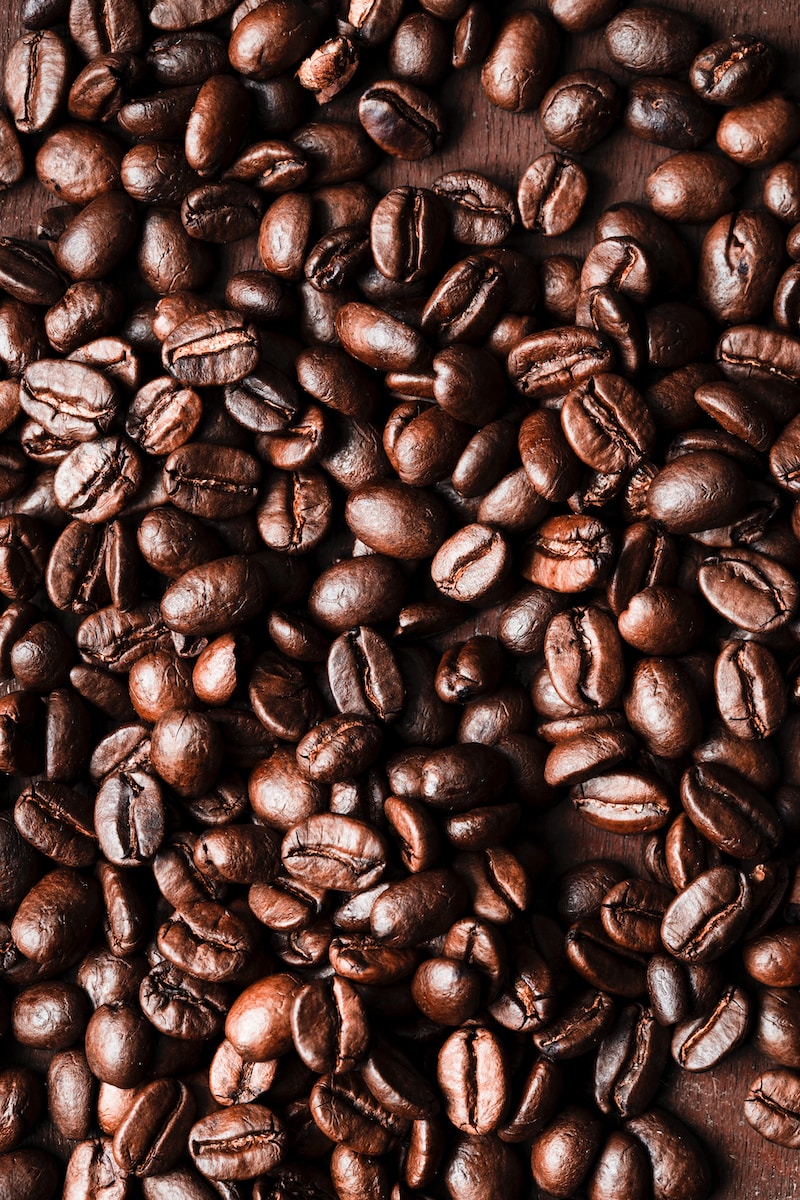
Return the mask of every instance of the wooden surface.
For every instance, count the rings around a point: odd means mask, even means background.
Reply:
[[[747,1086],[765,1061],[747,1047],[712,1073],[694,1076],[669,1066],[660,1100],[686,1120],[704,1140],[711,1154],[716,1183],[713,1200],[792,1200],[800,1195],[800,1153],[769,1145],[743,1120],[742,1101]],[[372,180],[381,188],[402,183],[427,185],[443,171],[457,166],[476,169],[516,191],[517,180],[530,162],[547,147],[534,112],[517,116],[490,107],[482,92],[477,68],[449,77],[442,95],[451,126],[444,152],[421,163],[383,163]],[[517,243],[538,259],[554,252],[585,253],[590,246],[593,220],[611,202],[642,199],[645,175],[670,152],[644,144],[621,129],[581,159],[591,175],[591,197],[582,222],[569,237],[553,240],[518,234]],[[720,4],[710,0],[672,0],[672,6],[691,12],[708,27],[708,41],[727,33],[744,31],[768,35],[778,46],[782,54],[781,79],[788,91],[800,96],[800,8],[797,0],[768,0]],[[587,826],[565,805],[560,805],[545,818],[547,843],[557,868],[582,858],[609,856],[640,868],[643,839],[603,834]],[[34,228],[40,205],[54,202],[33,182],[0,197],[0,232],[28,236]],[[599,34],[572,37],[560,63],[561,71],[592,65],[623,78],[607,57]],[[8,18],[0,32],[0,50],[19,33],[19,0],[3,0],[2,7]],[[234,247],[231,258],[239,267],[255,262],[254,241]],[[333,117],[353,116],[355,100],[340,99],[326,110]],[[743,194],[755,201],[762,172]],[[27,155],[30,169],[34,163],[29,141]]]

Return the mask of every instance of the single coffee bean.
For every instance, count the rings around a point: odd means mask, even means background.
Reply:
[[[374,83],[363,93],[359,102],[359,118],[368,136],[386,153],[405,160],[418,160],[430,156],[440,145],[444,136],[443,116],[437,104],[419,88],[409,83],[391,80]]]
[[[631,71],[642,75],[676,74],[689,67],[701,45],[701,31],[689,16],[667,9],[641,6],[630,9],[612,18],[605,30],[606,50],[613,61]]]
[[[233,1105],[203,1118],[194,1125],[189,1132],[188,1147],[193,1160],[199,1171],[211,1179],[240,1180],[252,1179],[269,1171],[279,1164],[285,1153],[286,1134],[283,1124],[270,1109],[254,1103]]]
[[[746,1119],[763,1137],[779,1145],[794,1148],[800,1143],[800,1078],[795,1073],[785,1069],[762,1072],[751,1084],[744,1102],[744,1111]]]
[[[716,144],[733,161],[747,167],[757,167],[771,164],[781,158],[800,136],[800,110],[792,100],[776,93],[769,93],[749,103],[728,109],[717,127]]]
[[[741,1044],[748,1032],[750,1023],[750,1003],[746,993],[740,987],[730,986],[724,990],[715,1007],[701,1018],[682,1022],[676,1026],[672,1041],[672,1055],[685,1070],[696,1071],[710,1069]]]
[[[531,1168],[536,1185],[554,1197],[570,1197],[587,1177],[602,1144],[602,1126],[600,1121],[587,1110],[576,1106],[567,1106],[533,1142],[531,1150]]]
[[[618,89],[611,77],[600,71],[583,70],[562,76],[545,94],[540,104],[540,120],[547,140],[560,149],[572,153],[581,153],[589,149],[609,133],[616,119],[620,104]]]
[[[765,90],[771,80],[775,66],[775,51],[769,42],[757,36],[746,33],[738,33],[714,43],[699,52],[691,64],[690,81],[692,86],[702,98],[712,103],[728,107],[749,102]]]
[[[720,866],[707,871],[697,877],[669,906],[662,921],[662,939],[666,948],[678,958],[691,963],[706,963],[720,956],[731,946],[747,923],[751,905],[750,889],[746,876],[734,867]]]
[[[653,1183],[653,1195],[663,1200],[705,1200],[710,1195],[711,1184],[710,1171],[704,1154],[696,1139],[686,1126],[670,1113],[657,1108],[627,1121],[624,1130],[633,1135],[643,1146],[650,1161]]]
[[[550,20],[537,12],[515,13],[505,19],[494,44],[482,67],[481,78],[483,89],[490,102],[501,108],[514,112],[528,111],[538,105],[552,76],[558,45],[557,30]]]

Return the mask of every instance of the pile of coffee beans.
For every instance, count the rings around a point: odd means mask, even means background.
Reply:
[[[586,1195],[592,1200],[705,1200],[720,1179],[693,1133],[657,1102],[665,1073],[708,1071],[751,1038],[764,1067],[740,1101],[753,1128],[781,1146],[800,1147],[800,168],[800,106],[779,89],[775,49],[755,33],[703,29],[687,14],[602,0],[548,0],[550,13],[449,0],[22,0],[23,31],[8,51],[0,129],[0,184],[22,185],[30,165],[51,199],[34,213],[35,230],[0,238],[0,767],[9,782],[0,831],[0,1197],[18,1200],[487,1200]],[[538,116],[551,148],[523,172],[516,195],[470,168],[379,194],[371,173],[386,155],[411,162],[436,152],[454,119],[442,82],[468,68],[479,74],[487,104]],[[645,196],[603,211],[586,258],[557,251],[536,262],[530,244],[568,233],[582,217],[592,170],[579,158],[618,127],[665,149]],[[558,806],[644,852],[641,878],[618,860],[577,861],[557,879],[543,834]],[[604,65],[556,77],[567,36],[604,26]],[[765,167],[761,202],[741,210],[741,181]]]

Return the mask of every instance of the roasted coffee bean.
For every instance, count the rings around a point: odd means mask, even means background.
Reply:
[[[793,101],[776,93],[770,93],[748,103],[728,109],[717,127],[716,140],[721,150],[735,162],[748,167],[757,167],[770,164],[781,158],[800,136],[800,111]]]
[[[378,1155],[386,1153],[409,1122],[390,1113],[369,1092],[359,1074],[347,1073],[340,1075],[322,1075],[311,1090],[310,1107],[312,1118],[330,1141],[347,1144],[361,1154]]]
[[[742,174],[733,162],[700,150],[688,150],[669,157],[648,175],[645,187],[646,196],[655,213],[667,219],[684,222],[713,221],[735,208],[736,201],[733,189]]]
[[[654,1015],[649,1009],[636,1005],[623,1009],[613,1029],[600,1043],[594,1069],[594,1090],[595,1100],[602,1112],[627,1118],[643,1112],[651,1101],[656,1091],[667,1060],[669,1043],[668,1031],[658,1023]]]
[[[745,875],[734,867],[720,866],[702,873],[669,905],[662,922],[662,939],[666,948],[678,958],[691,963],[706,963],[718,957],[727,950],[747,923],[751,904],[750,886]]]
[[[699,95],[709,102],[729,107],[751,101],[768,86],[775,67],[775,53],[769,42],[759,37],[746,33],[739,33],[707,47],[696,56],[690,67],[690,82]]]
[[[504,1116],[508,1101],[507,1088],[507,1069],[499,1039],[487,1028],[475,1026],[455,1031],[442,1045],[438,1059],[438,1082],[444,1096],[448,1120],[464,1133],[481,1135],[490,1132],[497,1127]]]
[[[672,1041],[672,1055],[684,1069],[694,1071],[706,1070],[712,1067],[741,1043],[748,1032],[750,1021],[750,1003],[747,995],[740,987],[730,986],[723,991],[715,1007],[699,1019],[681,1022],[676,1026]]]
[[[552,75],[558,43],[555,27],[545,16],[529,11],[511,15],[505,19],[495,42],[482,68],[481,79],[483,89],[491,103],[513,112],[523,112],[534,108],[539,104]]]
[[[700,29],[690,17],[663,8],[643,7],[630,9],[612,19],[606,27],[605,36],[606,50],[613,61],[638,74],[650,75],[679,73],[690,65],[700,46]]]
[[[764,934],[748,943],[744,951],[744,965],[749,974],[759,982],[770,987],[788,987],[795,986],[793,982],[800,974],[800,964],[798,960],[798,945],[800,941],[797,928],[793,926],[785,926]]]
[[[190,317],[169,334],[162,346],[162,361],[166,370],[181,382],[190,386],[209,386],[233,383],[249,374],[257,364],[259,356],[258,340],[254,328],[232,311],[213,310]]]
[[[529,166],[521,178],[517,195],[517,203],[522,224],[527,229],[549,237],[561,235],[572,228],[579,218],[588,194],[588,180],[581,166],[565,154],[549,153],[540,156]]]
[[[65,101],[69,84],[69,51],[66,41],[50,28],[40,31],[25,33],[10,46],[5,65],[5,97],[13,120],[18,130],[24,133],[39,133],[52,125]]]
[[[644,140],[678,151],[695,150],[705,143],[714,131],[715,115],[682,80],[646,77],[635,81],[629,91],[624,116],[625,124],[629,131]]]
[[[591,148],[609,132],[616,118],[619,106],[618,89],[613,80],[601,71],[583,70],[562,76],[545,94],[540,104],[540,117],[544,133],[550,143],[567,152],[581,153]]]
[[[454,171],[438,177],[433,184],[433,192],[442,199],[450,218],[450,233],[456,241],[468,245],[494,247],[503,242],[510,232],[515,222],[514,205],[510,195],[496,183],[477,172]]]
[[[430,156],[440,145],[444,135],[443,116],[437,104],[420,89],[410,83],[388,80],[373,84],[363,93],[359,102],[359,118],[369,137],[383,150],[393,156],[406,160],[417,160]]]
[[[190,1130],[188,1142],[189,1151],[198,1170],[211,1179],[242,1180],[254,1178],[274,1168],[283,1159],[286,1136],[284,1126],[271,1110],[261,1105],[251,1103],[234,1105],[201,1119]]]
[[[754,320],[766,308],[775,289],[781,262],[781,231],[772,218],[760,212],[743,211],[718,218],[706,236],[701,252],[698,285],[699,295],[706,307],[719,321],[733,323]]]
[[[587,1110],[576,1106],[567,1106],[534,1141],[531,1150],[531,1168],[536,1185],[553,1196],[569,1198],[587,1177],[602,1142],[602,1126],[600,1121]]]
[[[653,1195],[667,1200],[672,1197],[688,1200],[706,1200],[710,1192],[711,1184],[710,1171],[704,1154],[696,1139],[686,1126],[670,1113],[660,1109],[653,1109],[626,1122],[625,1131],[633,1135],[643,1146],[650,1161],[653,1185]]]
[[[765,1071],[752,1082],[744,1103],[745,1118],[763,1137],[780,1145],[795,1148],[800,1142],[800,1120],[797,1113],[800,1106],[800,1078],[794,1073],[785,1069]]]
[[[578,327],[568,326],[532,334],[517,345],[508,356],[508,370],[513,384],[525,396],[536,399],[564,394],[590,377],[608,369],[612,364],[612,352],[605,341],[593,331]]]
[[[767,632],[784,624],[794,612],[798,600],[792,576],[778,562],[755,551],[745,550],[724,550],[703,560],[698,571],[698,583],[703,594],[712,607],[741,628],[754,632]]]

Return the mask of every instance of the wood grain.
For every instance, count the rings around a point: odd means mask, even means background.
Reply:
[[[747,1047],[711,1073],[693,1076],[671,1065],[666,1071],[661,1101],[687,1120],[709,1147],[717,1185],[713,1200],[792,1200],[800,1195],[800,1155],[762,1141],[743,1119],[742,1102],[746,1087],[765,1061]],[[513,190],[526,166],[547,147],[535,113],[516,116],[490,107],[480,87],[478,69],[451,75],[441,94],[451,130],[443,152],[421,163],[384,162],[371,178],[379,189],[403,183],[426,185],[444,171],[458,166],[479,170]],[[593,220],[611,202],[642,199],[645,176],[669,152],[640,142],[621,129],[581,159],[590,174],[592,192],[584,218],[572,235],[555,241],[519,233],[513,241],[538,260],[554,251],[584,254],[591,244]],[[796,95],[800,89],[800,11],[796,0],[759,0],[722,3],[711,0],[672,0],[672,6],[690,12],[707,26],[709,39],[740,30],[770,36],[782,53],[782,84]],[[635,870],[641,867],[643,838],[620,838],[591,829],[564,804],[549,812],[541,827],[556,870],[585,858],[605,856],[622,860]],[[53,202],[34,181],[0,196],[0,233],[31,236],[41,206]],[[559,62],[561,71],[593,65],[622,77],[607,57],[599,33],[572,37]],[[6,0],[2,6],[7,18],[0,33],[0,51],[20,32],[19,0]],[[240,267],[256,261],[253,241],[234,247],[230,259]],[[338,99],[327,111],[338,118],[354,116],[355,100]],[[754,173],[743,198],[756,202],[764,172]],[[33,155],[29,141],[27,152],[32,173]],[[696,242],[701,231],[687,231]],[[485,628],[492,620],[490,614],[482,623]]]

